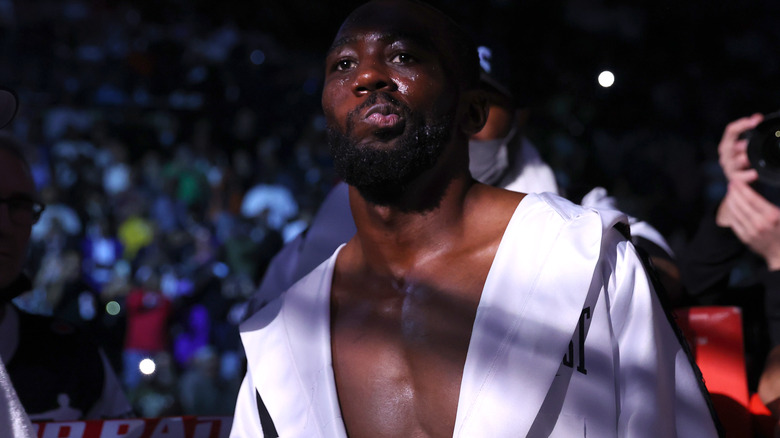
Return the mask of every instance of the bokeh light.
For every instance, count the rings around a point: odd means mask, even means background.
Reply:
[[[115,316],[119,314],[121,309],[121,308],[120,304],[116,301],[111,300],[113,301],[109,301],[106,305],[106,312],[110,315]]]
[[[156,364],[153,360],[149,358],[144,358],[146,359],[141,360],[139,364],[139,370],[145,375],[150,375],[154,373],[156,368]]]
[[[598,82],[602,87],[607,88],[611,87],[615,81],[615,77],[613,73],[607,70],[600,73],[598,77]]]

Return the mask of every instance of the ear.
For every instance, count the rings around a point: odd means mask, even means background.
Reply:
[[[488,118],[489,108],[487,96],[482,90],[469,90],[464,92],[463,99],[465,110],[463,116],[462,130],[469,137],[478,132],[483,128]]]

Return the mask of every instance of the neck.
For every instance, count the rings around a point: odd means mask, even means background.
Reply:
[[[421,211],[395,206],[379,206],[368,202],[363,199],[356,188],[350,187],[350,204],[357,229],[356,242],[364,262],[371,271],[388,273],[397,276],[409,270],[421,259],[441,251],[445,251],[460,240],[458,236],[462,233],[468,200],[475,182],[469,175],[450,179],[435,207]],[[403,204],[416,203],[414,199],[425,196],[426,190],[414,190],[407,195],[412,199]]]
[[[455,245],[460,241],[470,192],[477,182],[471,177],[468,166],[468,138],[459,136],[446,148],[434,166],[420,175],[408,186],[400,197],[387,205],[377,205],[364,199],[357,188],[349,186],[350,205],[357,230],[354,244],[348,252],[353,256],[356,263],[375,273],[391,275],[398,278],[409,272],[416,264]]]

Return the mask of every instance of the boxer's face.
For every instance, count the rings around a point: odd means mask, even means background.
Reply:
[[[328,124],[329,138],[336,168],[344,179],[372,198],[369,187],[375,186],[379,190],[403,186],[434,165],[449,141],[454,130],[459,97],[457,75],[447,71],[448,61],[444,54],[452,53],[436,23],[440,18],[423,9],[404,3],[379,1],[370,3],[356,10],[342,25],[327,56],[322,103]]]

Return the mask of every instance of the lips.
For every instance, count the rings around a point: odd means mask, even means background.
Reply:
[[[391,128],[397,125],[402,120],[398,109],[391,105],[386,103],[379,104],[376,104],[368,108],[363,118],[363,121],[378,128]]]

